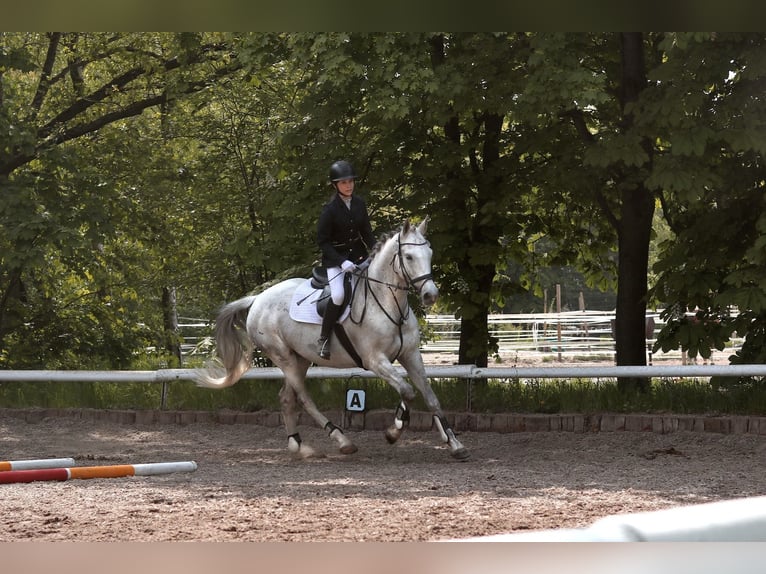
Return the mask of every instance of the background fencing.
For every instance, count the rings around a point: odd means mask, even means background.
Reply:
[[[577,360],[614,360],[615,346],[613,331],[615,312],[583,310],[557,313],[509,314],[488,315],[488,332],[497,341],[499,354],[503,357],[529,357],[540,360],[572,361]],[[427,315],[426,320],[427,327],[434,338],[424,344],[422,348],[423,353],[442,352],[458,353],[461,321],[450,315]],[[661,329],[665,326],[665,321],[660,317],[661,311],[654,311],[646,314],[646,336],[648,362],[667,360],[679,361],[683,364],[690,362],[685,353],[679,350],[654,353],[651,350]],[[724,351],[717,353],[719,357],[727,357],[741,348],[744,339],[735,337]]]
[[[615,347],[613,332],[614,312],[584,310],[558,313],[494,314],[488,316],[488,333],[497,341],[499,354],[504,358],[524,360],[569,362],[587,360],[614,361]],[[420,347],[424,355],[435,354],[458,354],[460,338],[460,320],[451,315],[433,315],[426,315],[425,330],[429,339]],[[181,352],[185,355],[208,354],[213,346],[211,323],[207,320],[188,317],[179,317],[179,330],[183,340]],[[673,361],[685,364],[690,362],[682,351],[675,350],[664,353],[652,353],[651,348],[665,323],[660,317],[661,311],[647,312],[647,358],[649,365],[656,361]],[[725,351],[715,352],[713,356],[724,359],[738,350],[743,342],[742,338],[733,338]]]

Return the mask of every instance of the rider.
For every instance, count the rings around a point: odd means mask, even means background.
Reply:
[[[344,279],[345,274],[356,270],[356,266],[366,260],[375,242],[365,202],[360,196],[354,195],[356,175],[353,166],[347,161],[341,160],[333,163],[329,169],[330,182],[336,192],[330,201],[323,206],[318,222],[317,233],[317,241],[322,253],[322,266],[327,267],[327,275],[330,285],[331,297],[324,314],[320,337],[317,342],[319,357],[325,359],[330,359],[330,344],[333,327],[341,312],[341,307],[345,296]]]

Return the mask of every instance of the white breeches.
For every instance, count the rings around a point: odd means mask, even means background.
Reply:
[[[327,274],[329,281],[332,302],[336,305],[340,306],[343,302],[345,294],[344,279],[345,274],[340,267],[327,267]]]

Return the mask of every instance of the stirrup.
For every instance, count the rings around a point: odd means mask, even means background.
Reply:
[[[318,350],[318,354],[320,358],[325,359],[329,359],[331,355],[330,352],[330,339],[327,337],[320,337],[317,341]]]

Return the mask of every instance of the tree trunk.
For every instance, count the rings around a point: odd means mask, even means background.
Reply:
[[[458,241],[463,251],[457,262],[460,278],[467,286],[459,304],[462,312],[459,353],[459,364],[473,364],[480,367],[487,367],[490,350],[495,343],[490,340],[487,322],[492,296],[492,287],[496,273],[495,263],[499,257],[500,244],[506,213],[500,208],[503,182],[496,165],[500,157],[500,141],[504,118],[502,114],[476,112],[484,127],[482,140],[470,152],[470,175],[466,177],[460,162],[456,160],[445,172],[444,177],[451,189],[444,200],[456,212],[459,208],[467,218],[465,226],[456,226],[451,230],[454,236],[460,235]],[[455,114],[449,116],[443,125],[447,147],[458,154],[462,145],[460,117]],[[444,36],[435,36],[430,39],[432,67],[437,70],[446,59]],[[467,214],[471,208],[467,195],[475,185],[475,218]],[[478,263],[476,253],[482,254]]]
[[[490,291],[495,273],[494,266],[484,266],[480,268],[474,266],[466,272],[473,276],[472,287],[476,289],[473,294],[472,301],[476,308],[476,312],[468,318],[464,316],[461,320],[460,342],[458,355],[460,364],[472,364],[478,367],[488,367],[489,343],[488,318],[490,302]]]
[[[487,367],[489,352],[494,349],[495,342],[490,339],[488,327],[488,316],[492,301],[492,288],[496,273],[495,262],[499,257],[499,247],[506,215],[499,207],[498,197],[503,193],[503,182],[497,174],[496,164],[500,157],[500,139],[504,117],[498,114],[485,114],[482,119],[485,129],[481,152],[481,164],[476,158],[476,154],[472,152],[471,163],[473,174],[477,189],[477,216],[473,221],[471,237],[471,245],[474,251],[478,247],[485,256],[483,265],[466,260],[464,277],[471,277],[470,285],[472,289],[470,298],[476,310],[473,314],[462,319],[459,358],[460,364],[473,364],[479,367]]]
[[[643,174],[626,171],[621,179],[621,198],[620,220],[617,228],[619,256],[618,269],[618,286],[615,327],[616,349],[616,365],[621,366],[646,365],[646,345],[645,330],[647,295],[647,276],[650,238],[655,204],[653,195],[645,188]],[[647,82],[644,62],[642,33],[623,33],[621,37],[622,55],[622,98],[623,110],[628,102],[636,101]],[[638,390],[645,392],[649,390],[649,379],[645,377],[621,377],[617,384],[623,391]],[[627,130],[634,124],[631,114],[624,114],[623,130]],[[646,140],[643,144],[651,159],[651,145]],[[644,168],[636,168],[641,173]]]
[[[171,357],[173,357],[178,367],[182,367],[182,360],[179,331],[176,303],[176,295],[175,288],[169,287],[163,287],[162,294],[163,324],[165,336],[165,349]]]
[[[654,206],[654,198],[641,184],[634,189],[622,193],[621,223],[618,232],[619,259],[618,266],[618,284],[615,328],[617,365],[646,365],[646,314],[647,274],[650,236]],[[649,391],[649,381],[647,377],[622,378],[617,382],[622,390],[636,389],[643,391]]]

